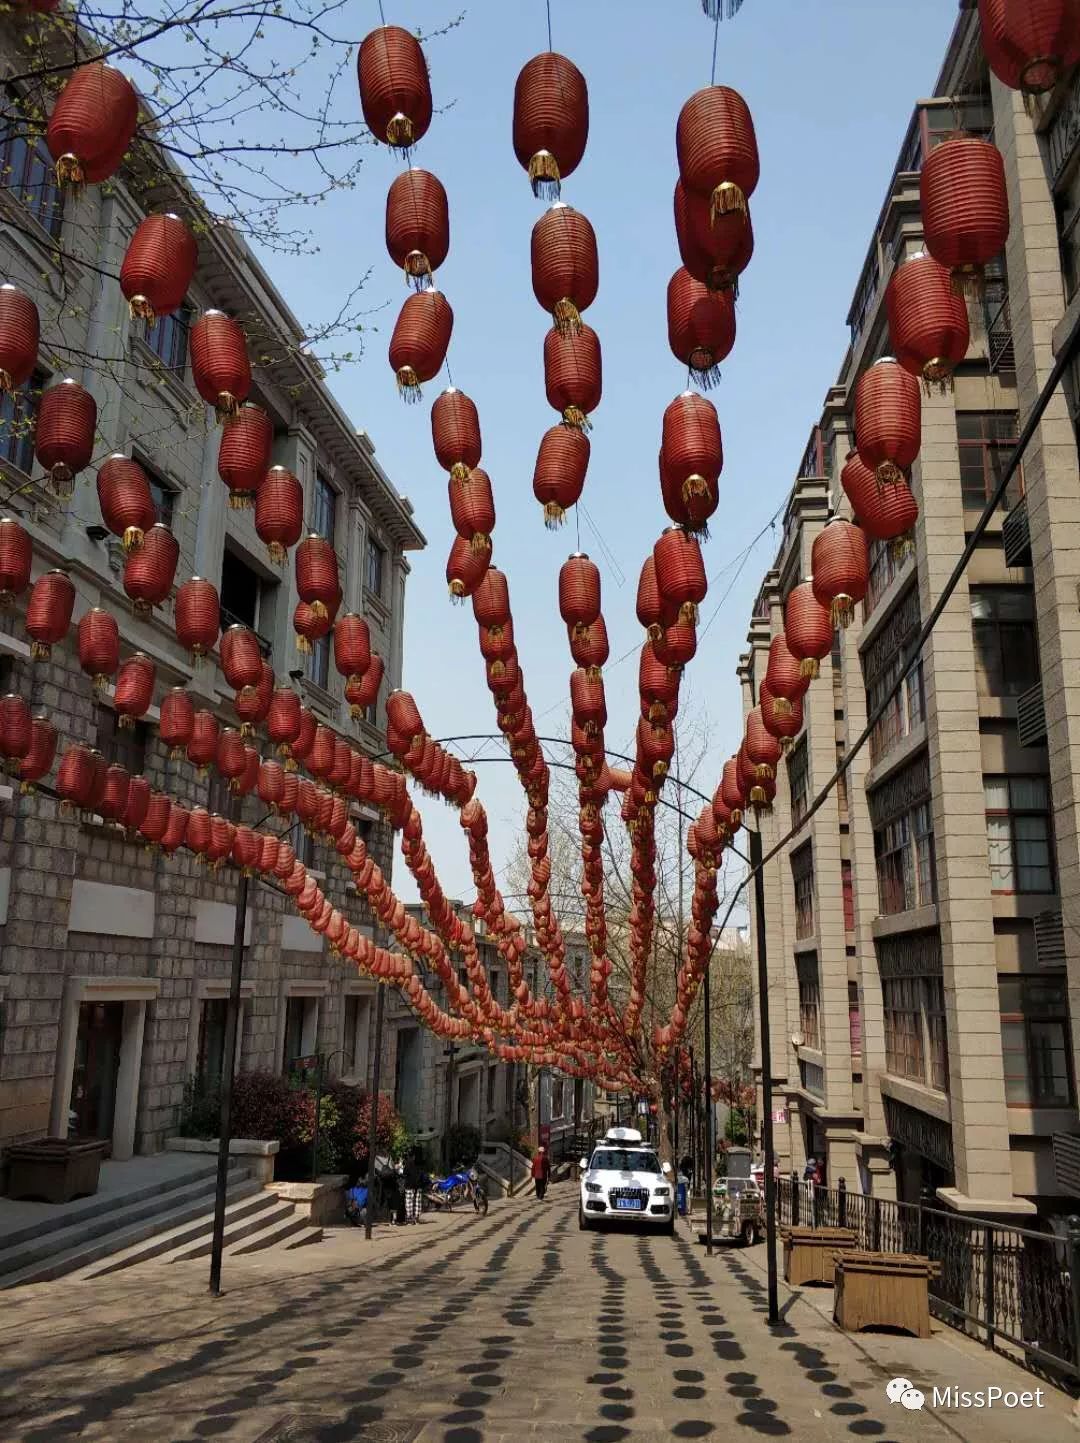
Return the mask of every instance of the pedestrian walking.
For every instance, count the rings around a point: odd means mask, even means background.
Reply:
[[[543,1200],[545,1195],[550,1169],[546,1149],[540,1145],[534,1155],[531,1166],[531,1175],[534,1182],[536,1199]]]
[[[419,1221],[424,1172],[422,1156],[419,1147],[413,1146],[409,1151],[404,1161],[403,1178],[405,1205],[405,1222],[411,1224]]]

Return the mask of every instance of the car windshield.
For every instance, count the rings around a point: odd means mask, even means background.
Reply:
[[[605,1148],[596,1150],[592,1157],[591,1168],[595,1170],[634,1171],[658,1174],[662,1171],[658,1156],[653,1152],[621,1148]]]

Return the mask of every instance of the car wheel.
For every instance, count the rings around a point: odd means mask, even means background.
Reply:
[[[585,1231],[590,1230],[591,1222],[585,1215],[583,1210],[579,1206],[579,1231]]]
[[[662,1229],[667,1236],[672,1237],[675,1235],[676,1216],[674,1210]]]
[[[757,1241],[757,1229],[754,1222],[748,1220],[743,1224],[741,1237],[743,1246],[751,1247],[755,1245]]]

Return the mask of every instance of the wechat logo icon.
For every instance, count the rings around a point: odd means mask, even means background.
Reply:
[[[925,1395],[908,1378],[898,1377],[891,1380],[886,1387],[886,1393],[890,1403],[899,1403],[908,1410],[917,1411],[923,1408],[925,1401]]]

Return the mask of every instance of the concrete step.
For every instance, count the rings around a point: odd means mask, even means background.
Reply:
[[[296,1215],[295,1204],[280,1199],[272,1192],[264,1192],[260,1207],[250,1209],[244,1214],[231,1218],[227,1214],[224,1241],[225,1252],[231,1252],[248,1240],[259,1235],[281,1223],[293,1221]],[[198,1236],[181,1246],[171,1250],[163,1260],[169,1262],[181,1262],[210,1256],[212,1242],[212,1214],[204,1220],[204,1227]]]
[[[73,1281],[99,1277],[142,1263],[155,1260],[172,1261],[170,1255],[186,1245],[198,1242],[213,1229],[213,1198],[211,1193],[196,1214],[185,1218],[174,1226],[165,1226],[151,1235],[96,1261],[70,1275]],[[249,1179],[229,1190],[225,1215],[226,1231],[243,1220],[256,1217],[274,1202],[273,1195],[266,1192],[258,1181]]]
[[[110,1210],[107,1214],[51,1231],[35,1242],[0,1251],[0,1290],[49,1280],[78,1271],[103,1258],[129,1248],[160,1233],[205,1216],[213,1206],[214,1180],[213,1176]],[[233,1200],[263,1192],[260,1182],[249,1178],[246,1168],[231,1169],[229,1196]]]
[[[293,1207],[292,1216],[280,1218],[276,1222],[227,1248],[226,1254],[232,1256],[248,1254],[277,1246],[290,1250],[321,1240],[323,1235],[322,1227],[314,1227]]]

